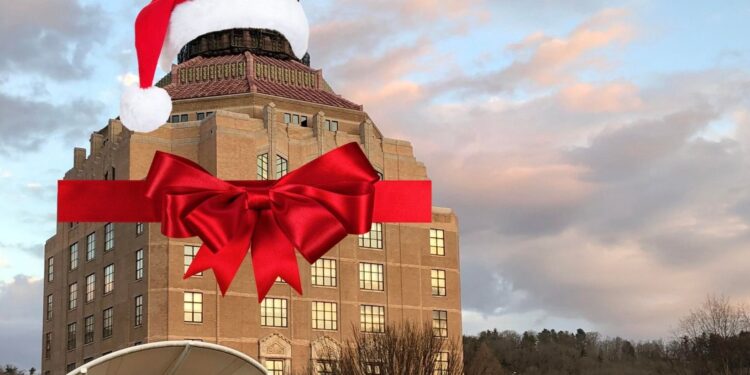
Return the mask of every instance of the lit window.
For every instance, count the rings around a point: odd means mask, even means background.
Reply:
[[[365,248],[382,249],[383,247],[383,225],[380,223],[372,223],[370,232],[363,234],[359,236],[359,246]]]
[[[312,302],[312,328],[320,330],[337,330],[337,304],[330,302]]]
[[[54,279],[54,257],[50,257],[47,262],[47,281],[51,283]]]
[[[384,332],[385,324],[385,311],[383,306],[363,305],[360,308],[360,331],[367,333],[380,333]]]
[[[75,322],[73,323],[68,324],[67,333],[67,350],[71,350],[75,349],[76,345],[77,328],[77,324]]]
[[[113,249],[114,245],[114,225],[111,223],[107,223],[104,228],[105,230],[105,251],[109,251]]]
[[[51,332],[47,332],[46,334],[45,332],[45,358],[48,359],[51,357],[52,338],[52,334]]]
[[[189,245],[184,245],[184,273],[188,273],[187,272],[190,266],[198,252],[201,246]],[[203,272],[199,272],[193,276],[203,276]]]
[[[433,333],[435,337],[448,337],[448,330],[447,311],[438,310],[434,310],[432,314],[433,320]]]
[[[95,258],[96,237],[95,232],[90,234],[87,237],[86,259],[86,261],[90,261],[95,259]]]
[[[110,264],[104,268],[104,295],[106,295],[112,292],[114,288],[114,264]]]
[[[142,235],[143,234],[145,230],[145,226],[144,223],[140,222],[139,222],[137,223],[136,224],[136,236]]]
[[[203,311],[202,307],[203,303],[203,293],[188,292],[184,292],[184,321],[192,323],[203,323]]]
[[[112,336],[113,332],[113,308],[111,307],[104,310],[103,313],[103,325],[102,323],[103,331],[103,338],[108,338]]]
[[[325,123],[327,130],[333,132],[337,132],[339,128],[339,124],[338,121],[326,120]]]
[[[94,328],[95,330],[94,323],[94,315],[89,315],[91,316],[87,316],[84,320],[84,344],[89,344],[93,342],[95,333]]]
[[[135,314],[134,325],[137,327],[142,326],[143,322],[143,297],[144,296],[140,295],[135,297]]]
[[[288,160],[280,155],[276,155],[276,179],[279,179],[284,176],[289,172]]]
[[[432,255],[445,256],[444,230],[436,229],[430,229],[430,254]]]
[[[73,283],[69,285],[69,301],[68,308],[71,310],[77,308],[77,302],[78,290],[77,283]]]
[[[79,255],[78,250],[78,243],[76,242],[70,246],[70,270],[74,270],[78,268]]]
[[[383,272],[384,268],[383,264],[359,263],[359,279],[360,289],[374,291],[384,291],[384,276]]]
[[[320,259],[311,265],[311,271],[312,285],[316,286],[335,287],[337,286],[337,265],[336,260],[330,259]]]
[[[284,360],[270,359],[269,359],[265,361],[265,366],[267,370],[268,375],[284,375]]]
[[[261,326],[276,327],[288,327],[288,318],[287,301],[286,299],[272,298],[265,298],[261,304]]]
[[[268,180],[269,176],[268,175],[268,153],[264,153],[257,156],[256,165],[257,163],[257,180]]]
[[[138,280],[142,280],[144,275],[144,253],[143,249],[140,249],[136,251],[135,256],[135,262],[136,270],[135,279]]]
[[[435,355],[434,375],[447,375],[449,368],[449,354],[446,352],[440,352]]]
[[[93,301],[95,297],[95,293],[96,279],[95,274],[91,274],[86,277],[86,289],[85,300],[87,303]]]
[[[440,270],[433,269],[431,272],[431,276],[432,296],[446,296],[446,273],[444,270]]]
[[[47,296],[46,312],[45,317],[46,315],[46,320],[51,320],[53,316],[53,294],[51,294]]]

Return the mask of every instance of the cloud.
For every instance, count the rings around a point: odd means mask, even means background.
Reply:
[[[0,306],[4,306],[0,312],[0,332],[2,332],[2,340],[0,340],[0,363],[8,363],[27,369],[33,367],[40,369],[39,360],[41,356],[41,342],[42,300],[43,286],[41,280],[35,279],[28,276],[19,275],[11,282],[0,282]]]

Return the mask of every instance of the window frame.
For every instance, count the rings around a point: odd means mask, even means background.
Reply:
[[[94,342],[95,336],[95,319],[94,315],[89,315],[84,318],[84,345],[90,344]]]
[[[280,298],[266,297],[261,303],[260,309],[261,325],[263,327],[289,328],[289,322],[288,299]],[[269,307],[269,303],[273,305]]]
[[[85,279],[85,297],[84,299],[85,303],[89,303],[95,300],[96,288],[96,273],[92,273],[87,275]]]
[[[114,224],[110,222],[110,223],[105,224],[104,229],[105,234],[104,241],[104,252],[112,251],[114,248],[115,235],[115,231]]]
[[[385,265],[379,263],[359,262],[359,289],[364,291],[385,292]],[[378,280],[374,279],[374,275],[378,275]],[[369,282],[370,287],[367,286]]]
[[[88,234],[86,238],[86,262],[88,262],[93,261],[96,257],[96,232],[91,232],[93,233]]]
[[[113,307],[108,308],[103,310],[102,317],[102,338],[105,339],[111,338],[113,335],[114,318],[114,314]]]
[[[203,293],[199,292],[189,292],[187,291],[183,293],[183,322],[187,323],[198,324],[203,323]],[[188,296],[190,297],[188,300]]]
[[[75,242],[69,246],[69,254],[70,258],[69,267],[69,271],[73,271],[78,269],[79,263],[79,255],[78,242]]]
[[[288,159],[281,155],[277,154],[276,156],[275,165],[276,168],[275,173],[275,177],[277,180],[283,177],[289,173],[289,163]]]
[[[445,239],[445,230],[441,229],[434,228],[430,228],[429,231],[430,251],[430,255],[435,256],[446,256]]]
[[[439,338],[448,338],[448,312],[445,310],[432,310],[432,318],[433,336]]]
[[[183,260],[184,270],[183,274],[186,274],[192,262],[200,249],[201,245],[183,245]],[[202,277],[204,272],[199,272],[192,276],[195,277]],[[190,249],[190,252],[187,250]]]
[[[443,297],[447,296],[447,275],[446,270],[440,269],[431,269],[431,272],[430,276],[431,280],[432,296],[437,297]]]
[[[338,282],[337,259],[321,258],[311,265],[311,285],[317,287],[325,287],[334,288],[338,287]]]
[[[141,327],[143,324],[143,320],[144,314],[143,315],[144,302],[143,295],[139,295],[134,298],[134,327]]]
[[[265,181],[269,179],[269,153],[268,152],[264,153],[256,155],[256,179],[261,181]]]
[[[312,330],[331,331],[338,331],[338,305],[336,302],[324,301],[312,301],[311,305],[312,317]]]
[[[145,273],[144,263],[145,265],[144,256],[144,249],[140,249],[135,252],[135,280],[140,282],[143,278]]]
[[[358,235],[358,245],[360,248],[381,250],[384,249],[384,223],[377,223],[373,222],[370,231],[364,234]]]
[[[103,291],[103,295],[108,295],[114,292],[115,277],[115,267],[114,262],[104,267]],[[108,271],[111,270],[111,272]]]
[[[366,333],[383,333],[385,329],[385,306],[379,305],[368,305],[364,304],[360,306],[360,331]]]
[[[77,322],[72,322],[67,325],[67,350],[70,351],[75,350],[77,344],[76,340],[77,336]]]
[[[76,282],[72,282],[74,283],[69,284],[68,293],[68,311],[73,310],[77,308],[78,306],[78,283]]]

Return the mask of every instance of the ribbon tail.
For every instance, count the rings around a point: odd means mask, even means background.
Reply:
[[[274,284],[279,276],[301,295],[302,289],[296,255],[293,246],[275,222],[273,215],[270,211],[263,211],[260,215],[256,230],[259,235],[253,236],[251,250],[253,266],[259,302],[263,300]]]

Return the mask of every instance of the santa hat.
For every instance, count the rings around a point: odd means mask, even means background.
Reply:
[[[309,36],[309,25],[305,14],[298,0],[153,0],[138,15],[135,25],[135,43],[139,67],[140,87],[126,87],[121,102],[121,112],[120,117],[123,124],[132,130],[146,132],[154,130],[166,122],[172,110],[171,98],[165,90],[152,85],[157,66],[160,60],[164,70],[169,71],[172,63],[183,46],[202,35],[213,32],[237,28],[247,28],[268,29],[280,32],[289,42],[296,56],[302,58],[307,51]]]

